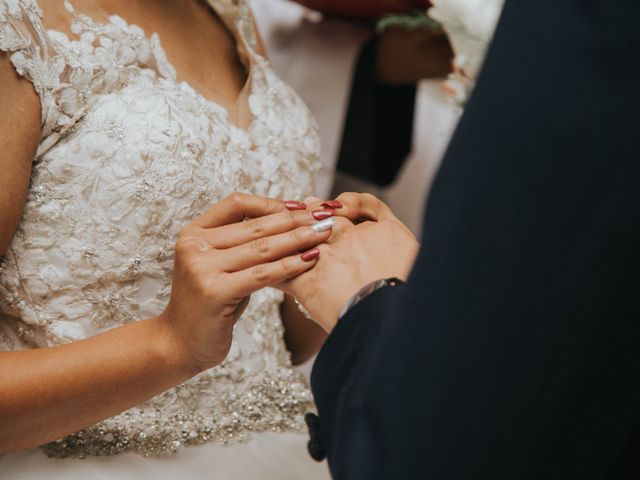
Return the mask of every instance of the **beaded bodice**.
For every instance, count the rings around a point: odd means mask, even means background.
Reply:
[[[156,34],[149,37],[139,28],[114,15],[102,23],[75,12],[70,4],[65,4],[73,16],[71,36],[42,27],[42,13],[35,0],[5,0],[0,3],[0,49],[8,53],[17,72],[31,81],[40,97],[42,109],[42,136],[34,163],[31,186],[24,213],[0,273],[0,351],[51,346],[86,338],[108,329],[161,313],[168,300],[172,276],[173,247],[179,228],[233,190],[274,197],[301,198],[312,193],[319,149],[315,123],[300,99],[274,75],[267,62],[256,50],[256,37],[245,0],[208,0],[236,38],[238,51],[248,70],[247,100],[252,117],[246,131],[232,124],[224,107],[206,99],[185,83],[178,81]],[[280,294],[272,289],[256,293],[238,325],[231,353],[225,363],[131,410],[45,447],[50,454],[60,456],[104,455],[129,450],[147,455],[171,453],[184,444],[243,440],[250,431],[298,429],[311,400],[304,380],[293,371],[282,338],[283,329],[279,314]]]

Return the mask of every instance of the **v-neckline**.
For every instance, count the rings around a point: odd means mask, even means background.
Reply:
[[[246,79],[233,104],[226,107],[223,101],[209,98],[197,89],[188,81],[179,78],[177,69],[169,58],[162,44],[160,36],[157,32],[148,33],[139,26],[128,21],[118,14],[112,14],[100,7],[96,6],[105,13],[106,20],[102,21],[84,15],[97,25],[104,26],[109,22],[121,28],[123,26],[130,30],[135,27],[143,31],[144,39],[150,46],[155,35],[159,41],[159,48],[166,64],[171,68],[173,75],[170,79],[177,87],[184,86],[201,102],[206,106],[222,112],[230,128],[249,137],[257,119],[251,108],[250,98],[255,92],[254,70],[256,65],[253,51],[241,28],[238,24],[243,19],[240,17],[236,18],[232,25],[225,17],[212,0],[197,0],[205,3],[229,32],[233,38],[237,55],[240,62],[246,70]],[[232,120],[230,107],[234,108],[240,112],[242,101],[246,102],[243,109],[250,116],[245,126],[242,125],[241,118],[237,118],[238,123]],[[44,28],[48,32],[54,32],[65,37],[70,44],[74,40],[66,32],[51,28]],[[70,0],[64,2],[71,8],[70,12],[73,16],[72,22],[78,21],[78,15]],[[168,77],[159,70],[156,70],[157,74],[164,78]]]
[[[238,117],[236,121],[232,121],[229,107],[225,105],[222,101],[210,98],[194,87],[189,81],[178,78],[178,71],[168,57],[163,47],[161,47],[168,63],[176,73],[176,83],[184,84],[203,102],[223,110],[227,121],[231,127],[248,135],[256,118],[251,109],[249,100],[254,90],[254,77],[253,72],[255,65],[255,59],[253,58],[252,51],[244,34],[237,22],[244,21],[240,16],[236,18],[232,26],[212,0],[196,0],[207,5],[212,12],[232,36],[239,62],[243,65],[246,75],[246,79],[231,106],[238,112]],[[242,125],[241,114],[244,110],[250,117],[245,126]],[[244,106],[240,105],[242,101],[246,104]],[[128,26],[131,24],[125,20]],[[239,4],[237,8],[242,8]],[[240,42],[245,43],[242,46]]]

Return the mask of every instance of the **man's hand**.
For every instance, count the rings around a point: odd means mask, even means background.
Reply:
[[[412,267],[419,248],[417,240],[407,227],[398,220],[388,206],[370,194],[345,193],[336,199],[340,205],[334,203],[332,208],[325,203],[325,208],[334,210],[336,223],[331,236],[325,244],[319,245],[320,259],[315,268],[279,286],[282,290],[298,299],[305,307],[314,319],[325,331],[330,332],[337,322],[339,313],[348,300],[362,287],[374,281],[395,276],[406,281]],[[317,199],[307,200],[311,207],[321,207]]]
[[[387,85],[401,85],[412,84],[424,79],[444,79],[452,71],[453,51],[447,35],[444,31],[426,28],[410,29],[396,27],[386,28],[379,40],[377,54],[377,68],[378,80]]]

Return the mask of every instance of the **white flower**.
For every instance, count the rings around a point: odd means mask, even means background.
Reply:
[[[455,72],[451,75],[446,86],[449,92],[454,92],[457,101],[463,104],[464,96],[459,92],[461,84],[467,92],[471,90],[481,68],[505,0],[433,0],[433,7],[428,11],[431,17],[441,23],[448,36],[455,54],[454,63]]]

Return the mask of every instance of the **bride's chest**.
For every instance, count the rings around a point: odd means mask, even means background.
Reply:
[[[92,218],[101,217],[110,222],[117,222],[133,213],[145,211],[144,218],[170,214],[178,221],[188,221],[218,200],[236,190],[263,196],[297,198],[309,193],[317,166],[318,144],[314,123],[302,102],[284,85],[267,71],[261,72],[254,70],[252,91],[248,98],[251,120],[247,130],[240,129],[230,122],[224,108],[201,97],[186,84],[173,82],[141,70],[116,91],[95,95],[88,100],[85,113],[64,136],[40,158],[34,169],[34,202],[73,197],[73,202],[67,205],[73,218],[73,209],[90,209]]]
[[[54,147],[44,154],[35,170],[64,171],[69,175],[78,174],[73,180],[93,185],[98,191],[137,179],[144,180],[148,188],[136,194],[141,198],[148,192],[154,196],[178,194],[186,187],[196,192],[199,186],[223,196],[235,190],[248,190],[259,195],[281,196],[284,186],[298,174],[303,177],[306,172],[314,169],[318,151],[315,127],[306,107],[277,80],[262,79],[248,98],[250,121],[247,129],[241,129],[229,121],[227,111],[217,104],[206,100],[184,83],[176,83],[142,72],[124,86],[113,92],[97,95],[89,100],[84,114]],[[61,179],[50,179],[53,186]]]
[[[90,202],[94,213],[102,212],[118,220],[131,208],[165,208],[167,203],[180,210],[180,220],[187,220],[207,206],[233,191],[244,191],[258,195],[296,197],[310,190],[312,174],[317,167],[318,143],[316,128],[308,110],[299,97],[272,72],[266,60],[253,52],[244,52],[249,75],[246,86],[236,106],[244,114],[243,129],[236,127],[230,120],[228,111],[218,103],[206,99],[186,83],[178,80],[156,33],[147,39],[139,27],[128,24],[117,16],[103,25],[79,16],[73,24],[79,39],[71,41],[67,36],[54,31],[48,32],[56,54],[42,74],[53,78],[46,83],[53,86],[43,98],[43,137],[34,171],[34,185],[38,187],[36,198],[60,197],[60,190],[76,191],[78,204]],[[241,34],[239,44],[248,45]]]

